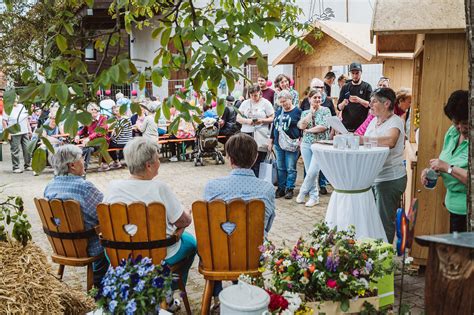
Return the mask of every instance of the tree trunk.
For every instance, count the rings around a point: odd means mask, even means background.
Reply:
[[[474,57],[473,44],[474,2],[473,0],[465,0],[466,16],[466,32],[468,44],[469,68],[469,89],[470,93],[469,98],[469,124],[470,128],[469,151],[469,163],[468,170],[469,174],[468,189],[467,197],[468,213],[468,228],[469,232],[472,228],[473,224],[474,223],[470,220],[473,219],[472,212],[472,206],[474,199],[474,194],[472,190],[474,186],[474,175],[471,169],[474,157],[474,144],[472,140],[474,137],[474,83],[472,74],[473,68]]]

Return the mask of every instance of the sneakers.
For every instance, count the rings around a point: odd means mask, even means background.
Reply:
[[[275,198],[279,198],[285,196],[285,190],[282,188],[278,188],[275,193]]]
[[[296,203],[301,204],[305,203],[305,194],[304,196],[301,192],[297,195],[296,199]]]
[[[112,169],[117,169],[122,167],[121,163],[119,162],[114,162],[112,163],[108,166]]]
[[[23,173],[23,170],[19,169],[15,169],[14,168],[13,173],[20,174],[18,173]]]
[[[327,189],[325,188],[327,187],[320,187],[319,192],[321,195],[327,195],[328,193]]]
[[[25,171],[33,171],[32,167],[30,166],[29,166],[25,168]]]
[[[178,157],[177,156],[173,156],[168,160],[171,162],[178,162]]]
[[[305,204],[306,207],[312,207],[318,204],[319,204],[319,199],[310,198]]]
[[[110,168],[108,164],[104,163],[102,163],[101,167],[97,170],[100,172],[104,172],[109,170]]]
[[[287,188],[286,193],[284,197],[286,199],[292,199],[294,195],[294,193],[293,189],[288,189]]]

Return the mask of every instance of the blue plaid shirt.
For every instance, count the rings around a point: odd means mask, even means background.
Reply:
[[[242,198],[243,200],[258,199],[264,201],[265,205],[265,235],[270,231],[275,215],[275,194],[273,186],[269,183],[255,176],[253,170],[249,169],[238,168],[232,170],[229,176],[223,177],[209,181],[206,186],[204,192],[204,199],[207,201],[211,201],[217,199],[221,199],[227,202],[228,201],[233,199]]]
[[[71,176],[57,176],[46,186],[44,193],[44,197],[49,200],[55,199],[66,200],[75,200],[80,203],[85,229],[90,229],[99,224],[96,207],[103,199],[103,193],[98,190],[91,182],[85,180],[79,176],[69,175]],[[89,255],[96,256],[103,252],[103,249],[99,242],[98,236],[89,240],[88,249]]]

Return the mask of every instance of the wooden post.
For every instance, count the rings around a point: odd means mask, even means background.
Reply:
[[[429,258],[426,270],[425,279],[425,310],[426,314],[445,314],[470,315],[474,313],[474,232],[466,232],[465,233],[438,235],[417,237],[415,241],[423,246],[429,246]]]

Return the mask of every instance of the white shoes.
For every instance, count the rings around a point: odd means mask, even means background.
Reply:
[[[312,207],[319,204],[319,199],[316,199],[310,198],[305,204],[306,207]]]
[[[296,203],[301,204],[305,203],[305,195],[301,194],[301,192],[297,195],[296,199]]]
[[[174,162],[178,162],[178,157],[176,156],[172,156],[169,160],[169,161]]]
[[[18,173],[16,174],[23,173],[23,170],[22,170],[18,168],[19,169],[15,169],[14,168],[13,173]]]

